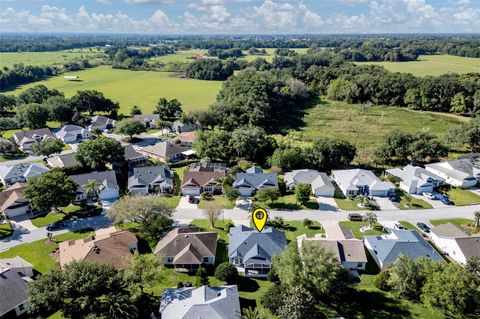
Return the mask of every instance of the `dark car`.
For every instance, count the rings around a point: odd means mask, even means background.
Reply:
[[[46,229],[49,231],[60,229],[64,227],[65,227],[65,223],[60,221],[58,221],[53,223],[52,223],[48,225],[47,225]]]
[[[389,195],[389,200],[393,202],[400,202],[400,198],[397,194],[393,193]]]
[[[348,220],[353,221],[363,221],[363,216],[361,214],[355,213],[352,213],[348,214]]]
[[[419,222],[416,224],[423,232],[428,233],[430,232],[430,229],[425,223]]]

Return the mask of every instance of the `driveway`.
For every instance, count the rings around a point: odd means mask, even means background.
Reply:
[[[249,210],[252,204],[252,199],[250,198],[240,198],[236,200],[236,202],[235,209],[248,210]]]
[[[425,196],[416,194],[409,194],[413,197],[424,201],[428,203],[434,208],[442,208],[451,207],[451,206],[443,204],[440,200],[433,200],[429,199]]]
[[[375,200],[378,204],[380,208],[380,210],[388,210],[390,211],[395,210],[399,210],[399,208],[390,201],[389,198],[379,197],[374,197]]]
[[[316,200],[318,204],[318,209],[324,211],[337,211],[339,210],[334,198],[328,197],[316,197]]]
[[[355,238],[350,230],[340,226],[338,221],[324,221],[321,223],[325,231],[327,239],[340,240],[350,239]]]
[[[179,209],[196,209],[198,208],[196,203],[198,203],[198,198],[195,198],[195,203],[190,203],[189,200],[189,196],[182,196],[177,207],[177,211]]]

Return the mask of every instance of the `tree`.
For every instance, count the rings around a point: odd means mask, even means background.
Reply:
[[[167,120],[177,118],[181,116],[183,112],[181,107],[181,103],[176,99],[168,100],[167,99],[162,97],[158,100],[154,113],[159,114],[161,119]]]
[[[242,314],[241,319],[264,319],[264,316],[259,312],[258,308],[253,308],[249,307],[245,309],[244,309]]]
[[[312,220],[311,220],[307,218],[306,217],[303,221],[303,226],[308,229],[313,226],[313,224]]]
[[[58,212],[58,207],[69,205],[75,197],[75,193],[77,190],[77,186],[74,181],[69,178],[63,171],[53,170],[43,174],[39,177],[30,180],[25,190],[25,197],[29,200],[30,204],[40,211],[44,211],[51,208]]]
[[[316,140],[311,148],[306,149],[305,152],[310,167],[315,168],[321,171],[329,171],[334,168],[340,168],[347,167],[355,157],[356,153],[356,147],[348,142],[343,140],[324,138],[323,137]]]
[[[0,117],[0,137],[2,137],[5,132],[5,131],[9,130],[16,129],[18,125],[17,124],[17,120],[16,122],[15,118],[7,117]]]
[[[123,273],[125,281],[131,285],[139,289],[142,295],[145,287],[149,287],[154,286],[156,282],[160,280],[162,276],[163,264],[160,258],[151,254],[140,254],[135,251],[132,262],[128,268]]]
[[[217,267],[215,271],[215,277],[219,280],[224,282],[229,285],[237,284],[238,280],[238,271],[236,267],[232,264],[228,262],[224,262]]]
[[[0,140],[0,154],[4,155],[7,154],[11,154],[15,152],[16,150],[16,149],[12,142],[8,141],[9,140],[5,141]]]
[[[465,145],[468,146],[471,152],[480,152],[480,117],[471,120],[471,121],[462,124],[450,130],[447,136],[448,141],[453,144],[461,146]]]
[[[235,202],[238,197],[240,196],[240,192],[236,189],[233,187],[229,185],[224,185],[224,193],[227,199],[231,202]]]
[[[273,315],[277,315],[279,310],[282,305],[284,297],[284,293],[286,289],[287,288],[281,285],[271,285],[260,298],[260,301],[264,307],[268,309]]]
[[[46,122],[48,121],[49,117],[49,113],[46,107],[40,104],[30,103],[32,104],[28,104],[18,105],[16,112],[16,119],[20,127],[27,127],[31,129],[38,129],[46,126]]]
[[[186,72],[187,76],[191,78],[207,80],[225,80],[233,74],[233,68],[229,67],[227,63],[219,60],[213,59],[201,59],[188,64]]]
[[[11,95],[0,94],[0,114],[6,112],[14,111],[13,110],[17,103],[17,99],[15,96]]]
[[[134,319],[138,318],[138,310],[136,306],[135,306],[127,295],[119,293],[113,293],[106,296],[102,299],[102,303],[104,303],[105,311],[109,318],[116,319]]]
[[[129,140],[132,140],[133,136],[136,135],[146,132],[146,127],[140,122],[132,118],[126,118],[117,123],[115,131],[117,133],[127,135],[129,136]]]
[[[208,274],[205,268],[201,267],[197,269],[196,276],[196,281],[195,285],[198,287],[206,285],[208,286],[209,285],[209,281]]]
[[[142,110],[136,105],[134,105],[131,110],[130,113],[133,118],[134,115],[138,115],[142,114]]]
[[[402,297],[412,300],[418,299],[423,278],[421,277],[420,266],[414,260],[409,257],[404,255],[400,255],[397,259],[396,263],[392,267],[389,272],[390,276],[388,284],[396,293]]]
[[[88,112],[90,116],[97,112],[116,112],[119,108],[119,104],[112,101],[104,96],[103,93],[95,90],[85,90],[83,91],[78,91],[77,94],[70,99],[70,104],[76,111],[81,112]]]
[[[39,142],[33,143],[30,148],[30,150],[36,154],[47,156],[47,157],[51,155],[51,154],[60,153],[65,145],[63,141],[59,139],[55,138],[49,138]]]
[[[82,166],[91,168],[93,170],[104,170],[107,164],[111,164],[124,161],[124,149],[120,142],[110,138],[104,137],[100,137],[93,140],[86,141],[80,144],[79,144],[77,152],[75,154],[75,158]]]
[[[468,270],[478,277],[478,280],[480,280],[480,256],[471,256],[467,261],[465,268],[466,269]]]
[[[167,207],[155,196],[124,196],[112,205],[112,207],[108,210],[107,215],[110,218],[116,223],[126,223],[131,222],[138,223],[142,232],[148,233],[150,235],[154,238],[158,238],[165,229],[172,225],[172,220],[170,219],[173,214],[173,210]]]
[[[270,162],[271,166],[276,167],[280,167],[284,172],[289,171],[303,167],[306,165],[306,160],[304,152],[300,148],[296,147],[291,148],[287,147],[288,148],[277,148],[273,153],[271,157]]]
[[[69,102],[62,96],[54,96],[47,99],[44,104],[49,113],[49,119],[52,121],[58,121],[62,124],[71,121],[74,114],[74,111],[69,104]]]
[[[281,306],[278,311],[278,319],[300,319],[309,318],[313,319],[322,317],[316,307],[316,302],[313,296],[305,289],[299,286],[294,286],[296,287],[292,287],[286,291],[283,302]]]
[[[102,186],[97,180],[93,179],[89,180],[88,180],[86,184],[82,185],[81,186],[86,194],[92,195],[93,198],[98,199],[98,195],[100,187]]]
[[[222,214],[223,210],[221,206],[214,202],[208,202],[205,209],[203,211],[204,216],[209,220],[211,227],[211,228],[215,228],[215,224],[216,222]]]
[[[369,226],[369,228],[372,228],[373,226],[377,221],[378,220],[377,215],[372,212],[367,212],[363,218],[363,221],[367,222]]]
[[[297,184],[295,188],[295,193],[296,199],[299,203],[303,204],[307,203],[310,199],[311,189],[311,185],[309,184]]]
[[[451,104],[450,112],[455,113],[461,114],[465,114],[467,111],[467,106],[465,98],[463,94],[463,93],[460,92],[456,94],[452,97]]]
[[[40,104],[44,103],[47,99],[53,96],[63,96],[63,93],[55,89],[50,90],[44,85],[37,85],[31,88],[30,88],[19,94],[18,99],[18,104],[29,104],[33,103]]]
[[[278,189],[272,188],[263,188],[258,190],[255,196],[258,201],[265,201],[270,200],[271,203],[275,202],[280,196],[280,193]]]

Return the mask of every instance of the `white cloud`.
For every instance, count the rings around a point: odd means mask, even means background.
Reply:
[[[176,1],[172,0],[124,0],[125,3],[130,4],[172,4]]]

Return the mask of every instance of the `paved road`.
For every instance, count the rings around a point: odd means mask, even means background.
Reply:
[[[26,157],[21,159],[6,161],[0,163],[0,165],[14,165],[24,163],[37,161],[42,160],[46,158],[46,156],[36,156],[30,155]],[[61,154],[68,154],[73,152],[73,150],[65,150],[60,153]]]

